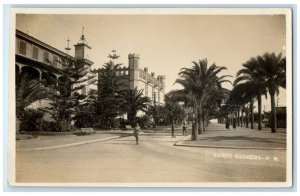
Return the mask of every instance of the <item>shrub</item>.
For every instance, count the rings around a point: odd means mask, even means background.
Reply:
[[[70,122],[64,121],[59,122],[45,121],[43,118],[43,112],[38,110],[32,109],[26,109],[22,114],[20,121],[21,121],[20,126],[20,132],[66,132],[75,130],[75,127],[72,125],[70,125]]]
[[[144,115],[142,116],[137,118],[137,121],[140,126],[140,127],[144,129],[149,127],[153,127],[154,123],[153,123],[148,115]]]
[[[33,109],[26,109],[26,110],[22,112],[22,117],[19,119],[21,120],[20,127],[20,131],[29,132],[33,132],[40,131],[42,130],[43,122],[43,112]]]
[[[43,124],[43,131],[47,132],[51,131],[49,132],[59,132],[63,131],[61,127],[57,122],[52,122],[44,121]]]
[[[89,113],[80,113],[82,114],[77,114],[75,118],[76,119],[75,122],[75,126],[79,128],[82,128],[93,127],[94,121],[93,117],[91,117],[87,114]]]

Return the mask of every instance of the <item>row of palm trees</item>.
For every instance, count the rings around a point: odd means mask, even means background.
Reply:
[[[233,82],[234,87],[231,93],[229,104],[230,103],[238,105],[242,108],[245,104],[250,103],[251,123],[251,128],[253,129],[254,114],[253,110],[253,106],[255,99],[257,100],[258,114],[258,130],[262,130],[262,96],[265,96],[267,99],[268,93],[271,101],[271,131],[276,132],[277,127],[276,112],[275,95],[279,95],[279,87],[286,88],[286,59],[281,53],[277,55],[274,53],[266,53],[261,56],[253,57],[243,64],[243,68],[237,72],[235,81]]]
[[[177,98],[178,101],[183,101],[186,107],[193,108],[194,118],[192,134],[191,140],[198,140],[199,134],[205,133],[205,128],[208,124],[209,108],[215,104],[220,105],[222,100],[226,97],[228,91],[222,87],[222,83],[227,82],[231,82],[226,78],[230,77],[229,75],[217,76],[222,71],[227,69],[223,66],[218,66],[215,64],[208,66],[208,62],[206,58],[197,62],[192,62],[194,67],[190,68],[182,68],[179,74],[180,78],[175,81],[179,84],[184,88],[180,90],[175,90],[170,94]]]
[[[192,108],[194,117],[192,136],[192,140],[198,140],[199,134],[203,134],[208,123],[208,118],[211,116],[217,117],[214,113],[221,113],[221,104],[227,99],[227,105],[231,105],[230,108],[234,108],[239,110],[243,108],[245,109],[245,105],[250,105],[251,121],[251,128],[253,128],[254,116],[253,112],[255,99],[257,100],[259,117],[258,129],[262,130],[262,96],[270,95],[271,103],[271,128],[272,132],[276,132],[276,118],[275,95],[279,93],[279,87],[286,88],[286,58],[281,55],[283,54],[266,53],[261,56],[253,57],[243,64],[243,68],[237,72],[236,77],[233,83],[234,88],[230,91],[222,87],[223,82],[227,82],[232,83],[228,79],[229,75],[220,75],[221,71],[226,70],[226,67],[213,64],[209,66],[207,59],[200,60],[196,63],[194,60],[192,68],[182,68],[179,73],[179,78],[174,82],[181,85],[184,89],[171,91],[168,95],[179,102],[184,102],[184,106],[187,108]]]

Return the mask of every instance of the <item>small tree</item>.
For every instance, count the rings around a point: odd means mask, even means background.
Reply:
[[[168,122],[169,121],[171,123],[172,127],[172,132],[174,132],[174,127],[175,121],[182,121],[184,119],[185,115],[185,111],[183,107],[177,102],[174,102],[170,100],[166,100],[166,102],[164,106],[164,112],[166,116]]]
[[[52,89],[57,92],[53,94],[50,99],[52,101],[48,104],[51,106],[40,109],[51,114],[56,123],[65,130],[70,130],[70,126],[72,121],[76,119],[76,115],[81,111],[83,111],[86,106],[86,101],[90,95],[88,94],[83,94],[82,90],[86,91],[87,83],[91,84],[95,82],[94,77],[89,75],[89,67],[85,66],[80,66],[73,60],[68,59],[68,60],[65,66],[66,68],[63,73],[64,74],[58,78],[60,79],[54,79],[56,84]]]

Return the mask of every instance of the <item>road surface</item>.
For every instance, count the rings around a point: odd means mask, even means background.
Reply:
[[[140,182],[150,183],[205,182],[280,182],[285,181],[286,172],[285,168],[286,162],[286,150],[259,150],[237,149],[207,148],[174,146],[175,142],[183,139],[183,135],[172,139],[169,133],[153,133],[151,134],[141,135],[141,140],[139,145],[135,145],[135,140],[132,136],[66,148],[52,150],[25,152],[16,152],[16,182],[23,183],[27,182],[52,183],[78,183],[82,182],[91,183],[131,183]]]

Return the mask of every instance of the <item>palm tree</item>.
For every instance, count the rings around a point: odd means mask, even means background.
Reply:
[[[156,126],[162,117],[161,113],[163,109],[163,105],[159,104],[152,104],[154,105],[149,105],[147,110],[146,113],[150,118],[152,116],[154,122],[153,127],[154,128],[156,128]]]
[[[259,74],[261,75],[265,85],[269,93],[271,100],[271,130],[272,132],[276,132],[277,127],[276,112],[275,95],[280,93],[279,92],[279,87],[287,88],[286,87],[286,58],[281,56],[283,55],[280,52],[277,56],[275,53],[265,53],[265,54],[261,56],[257,56],[256,58],[259,65],[257,69]]]
[[[266,87],[264,82],[263,77],[258,71],[259,63],[257,59],[253,57],[245,63],[243,65],[244,68],[238,71],[236,75],[237,77],[234,82],[234,86],[238,85],[241,83],[246,83],[248,88],[246,90],[254,92],[258,102],[258,117],[259,115],[258,122],[258,130],[262,130],[262,103],[261,96],[264,95],[266,96]],[[253,103],[249,106],[253,107]],[[253,124],[253,122],[252,121],[251,126],[252,128]]]
[[[194,128],[192,132],[192,140],[198,140],[198,132],[201,134],[203,131],[203,121],[202,117],[203,109],[203,105],[207,99],[212,96],[216,89],[215,87],[218,82],[220,84],[224,82],[228,82],[228,80],[223,79],[229,76],[227,75],[219,77],[216,75],[227,68],[223,67],[219,67],[214,64],[208,67],[207,59],[199,60],[198,64],[196,61],[191,62],[194,64],[192,68],[182,68],[179,74],[180,78],[176,80],[176,83],[180,84],[184,87],[184,91],[191,102],[193,106],[194,110],[195,118]]]
[[[121,94],[121,98],[123,105],[123,107],[127,113],[129,122],[130,122],[132,127],[135,128],[136,126],[137,121],[136,117],[139,110],[140,111],[146,112],[147,110],[148,105],[150,104],[150,100],[148,97],[144,97],[143,94],[143,90],[137,90],[137,88],[133,89],[135,90],[130,90],[126,91]]]
[[[47,98],[51,95],[52,91],[51,91],[46,87],[42,84],[45,82],[44,80],[32,79],[29,74],[29,73],[24,72],[26,73],[16,75],[16,125],[17,123],[16,129],[17,135],[19,132],[19,127],[20,121],[22,118],[25,108],[27,107],[36,101]]]

